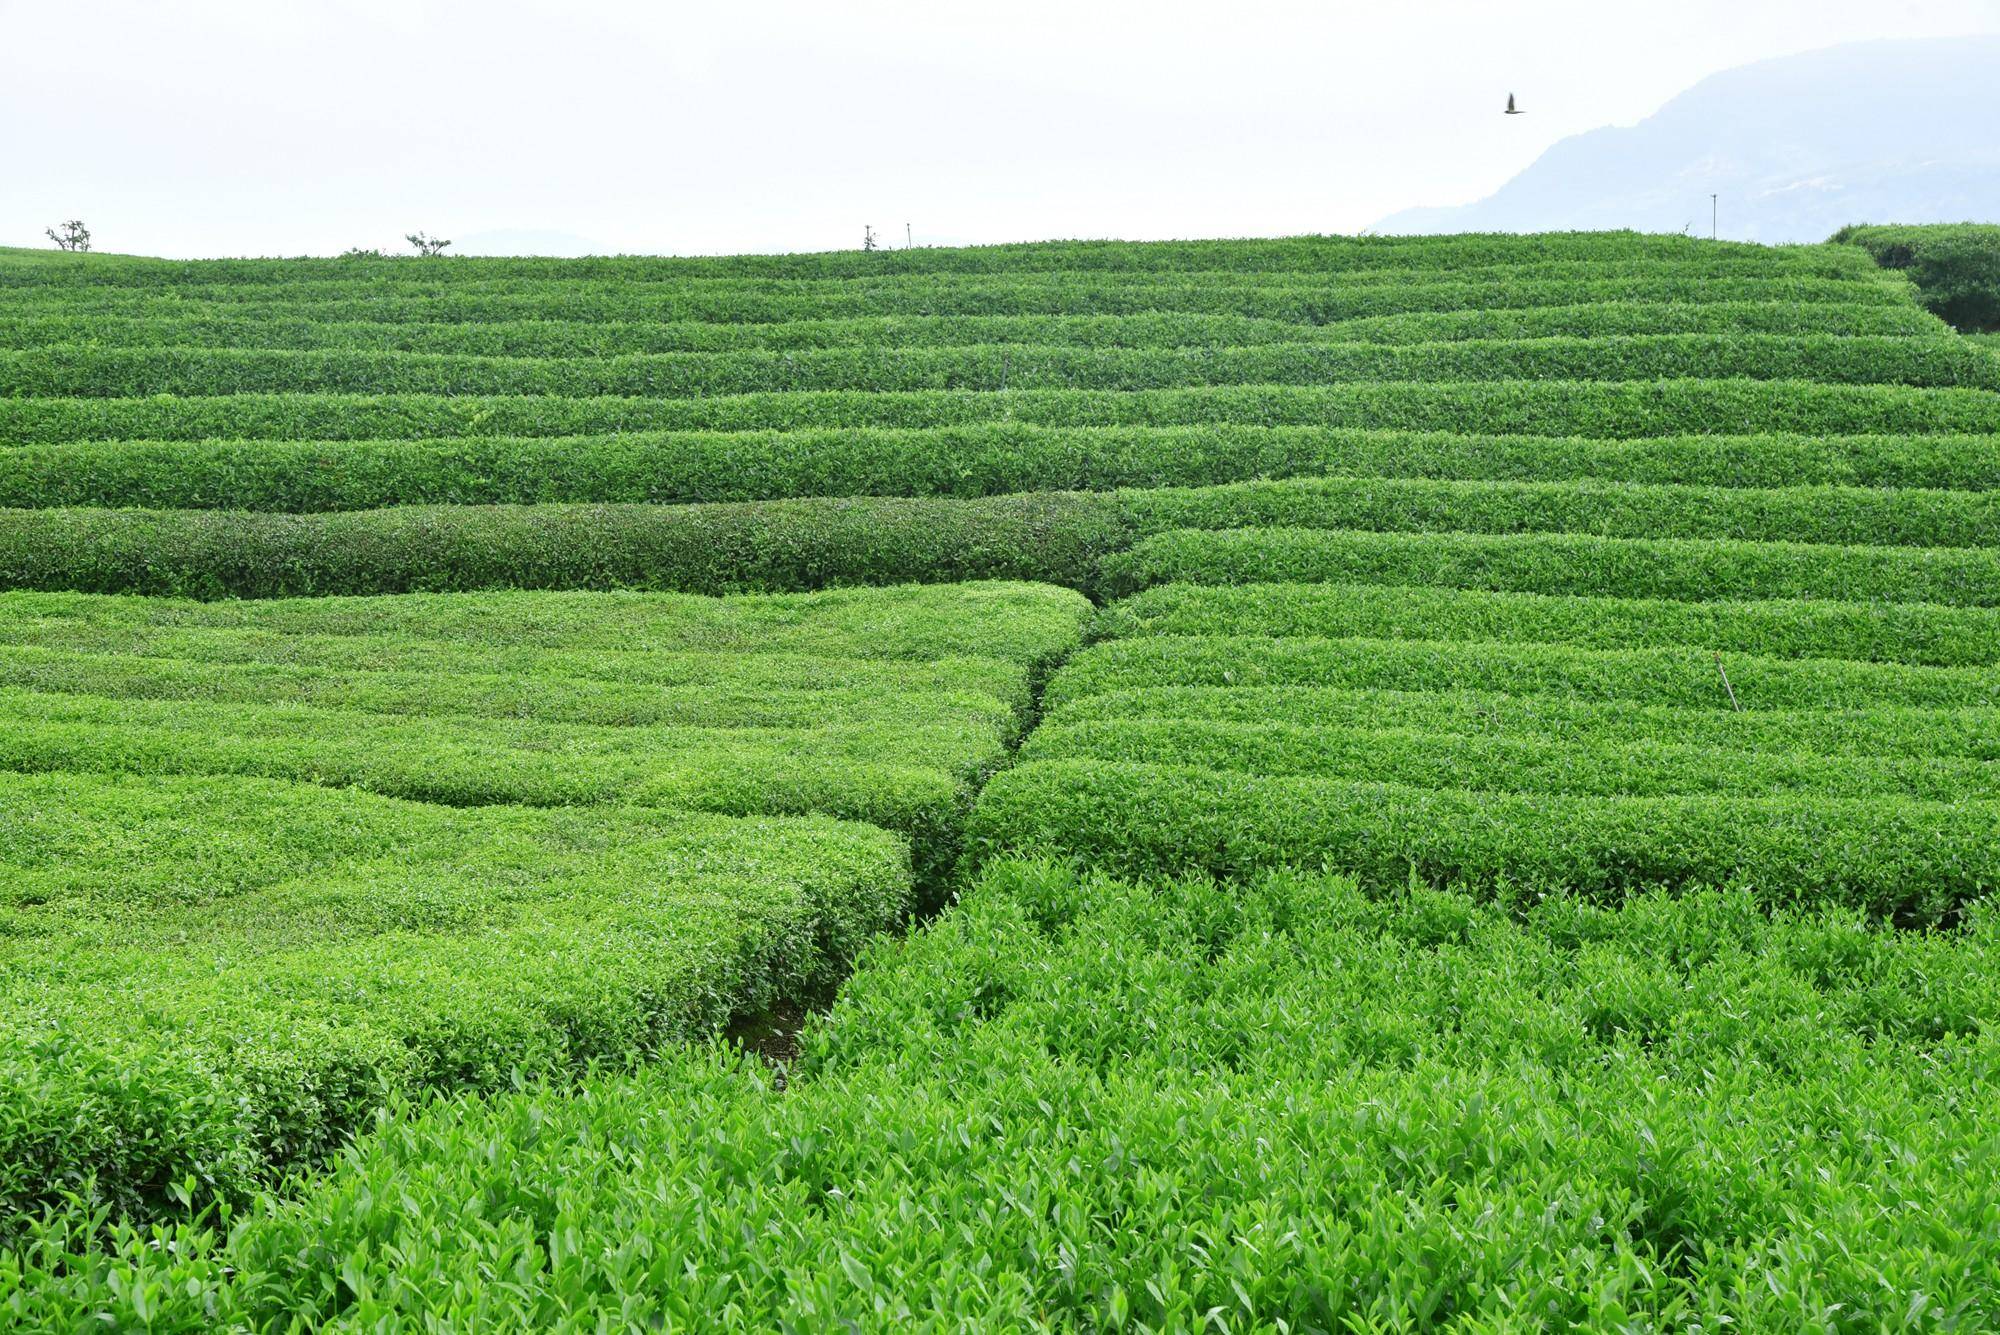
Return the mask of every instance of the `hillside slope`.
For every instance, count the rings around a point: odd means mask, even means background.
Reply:
[[[1948,329],[1857,246],[1772,248],[1627,233],[1044,246],[689,260],[164,262],[0,257],[0,861],[0,981],[19,990],[0,1064],[1,1314],[25,1329],[1990,1329],[2000,1326],[1993,1127],[2000,1077],[2000,358]],[[744,1052],[683,1042],[766,1000],[805,1001],[912,895],[942,890],[949,906],[906,939],[873,941],[780,1080]]]

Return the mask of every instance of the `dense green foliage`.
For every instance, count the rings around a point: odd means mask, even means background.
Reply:
[[[1816,485],[1872,489],[1870,496],[1829,498],[1896,508],[1926,502],[1873,489],[2000,490],[2000,435],[1838,437],[1697,435],[1613,440],[1224,424],[1183,427],[1055,427],[999,422],[962,427],[718,432],[630,432],[616,435],[344,441],[96,441],[0,449],[0,507],[129,506],[305,512],[424,504],[710,502],[825,496],[988,496],[1011,492],[1205,486],[1256,479],[1327,475],[1328,483],[1375,478],[1618,483],[1764,488]]]
[[[672,1057],[638,1076],[439,1105],[364,1137],[329,1178],[242,1221],[227,1240],[207,1226],[125,1235],[108,1257],[63,1224],[45,1231],[0,1274],[28,1325],[81,1329],[97,1313],[167,1331],[332,1320],[341,1328],[1184,1329],[1548,1329],[1965,1330],[2000,1321],[2000,1280],[1991,1261],[1991,1094],[2000,940],[1990,911],[1951,935],[1886,931],[1840,909],[1774,913],[1747,893],[1646,898],[1609,910],[1563,896],[1496,907],[1431,890],[1373,899],[1339,878],[1284,874],[1226,886],[1184,877],[1142,886],[1004,864],[928,932],[875,954],[807,1044],[786,1094],[749,1062],[703,1053]]]
[[[979,780],[1000,762],[1040,672],[1077,643],[1086,604],[1073,593],[1016,585],[959,585],[774,599],[497,595],[193,605],[138,599],[0,594],[0,767],[17,770],[250,775],[362,787],[395,796],[452,804],[613,802],[746,814],[823,813],[895,829],[915,844],[917,872],[928,885],[955,855],[957,826]]]
[[[1995,895],[2000,873],[2000,361],[1917,304],[1931,270],[1882,268],[1856,244],[1768,249],[1666,237],[1566,235],[1120,243],[675,260],[171,262],[0,254],[0,589],[0,610],[0,834],[24,849],[0,926],[0,1319],[34,1329],[881,1328],[1961,1331],[1999,1324]],[[747,1057],[679,1046],[759,1007],[822,997],[861,941],[914,905],[944,910],[908,943],[877,943],[778,1081]]]
[[[970,584],[738,599],[596,594],[513,594],[206,604],[82,595],[0,594],[0,1154],[0,1233],[17,1227],[21,1211],[75,1194],[125,1213],[160,1213],[190,1177],[202,1196],[240,1197],[271,1168],[317,1161],[393,1089],[492,1087],[519,1072],[624,1062],[750,1013],[824,992],[862,941],[940,894],[976,784],[1003,759],[1046,667],[1077,644],[1088,606],[1077,594],[1039,586]]]
[[[702,284],[502,280],[464,284],[431,278],[400,286],[378,280],[320,285],[303,301],[294,283],[124,290],[111,285],[8,296],[8,311],[19,316],[86,314],[128,319],[217,313],[258,318],[380,323],[482,323],[538,320],[669,323],[770,324],[882,317],[1203,314],[1318,325],[1359,318],[1536,308],[1559,304],[1750,302],[1847,309],[1857,305],[1905,306],[1908,292],[1860,270],[1834,276],[1783,273],[1745,265],[1740,276],[1667,263],[1556,275],[1534,270],[1384,275],[1389,280],[1342,284],[1308,272],[1256,275],[1193,273],[1131,284],[1110,276],[1020,274],[841,284],[806,291],[771,283]]]
[[[195,316],[95,317],[64,314],[0,317],[0,341],[10,347],[282,348],[447,353],[495,357],[617,356],[622,354],[843,348],[956,347],[1009,344],[1132,348],[1259,345],[1269,343],[1426,343],[1461,339],[1707,333],[1906,335],[1935,333],[1935,319],[1909,306],[1858,300],[1854,304],[1793,306],[1751,302],[1631,302],[1436,312],[1369,317],[1315,325],[1243,316],[1161,313],[1125,315],[984,315],[873,317],[769,323],[637,322],[547,319],[475,322],[331,322],[307,316],[252,318],[226,311]]]
[[[1885,268],[1902,271],[1911,280],[1925,306],[1956,327],[1969,332],[2000,329],[2000,225],[1966,223],[1937,225],[1849,226],[1836,233],[1832,240],[1861,246]]]
[[[1585,700],[1618,700],[1728,709],[1731,692],[1746,709],[1859,708],[1877,704],[1983,708],[2000,704],[2000,675],[1989,668],[1970,669],[1820,658],[1797,659],[1730,654],[1726,661],[1727,687],[1707,647],[1593,649],[1558,644],[1421,639],[1403,635],[1379,638],[1216,636],[1157,636],[1098,645],[1074,657],[1051,682],[1043,703],[1062,706],[1107,691],[1169,686],[1301,686],[1409,690],[1490,690],[1510,694],[1562,694]]]
[[[2000,545],[2000,496],[1929,489],[1834,486],[1756,487],[1585,481],[1555,482],[1335,477],[1126,492],[1122,499],[1139,535],[1177,529],[1299,528],[1431,532],[1584,534],[1627,539],[1713,539],[1777,542],[1977,548]]]
[[[2000,610],[1833,599],[1686,602],[1666,599],[1504,593],[1436,587],[1352,584],[1271,584],[1223,586],[1176,583],[1157,586],[1107,609],[1099,621],[1103,634],[1125,636],[1251,634],[1340,638],[1391,638],[1416,629],[1429,640],[1536,642],[1606,649],[1683,646],[1780,658],[1841,658],[1922,665],[1981,666],[2000,664]]]
[[[0,1207],[11,1231],[22,1209],[75,1195],[128,1212],[157,1213],[184,1197],[240,1196],[269,1169],[320,1157],[393,1089],[504,1085],[510,1074],[622,1061],[716,1029],[732,1015],[828,982],[863,939],[893,924],[910,899],[907,851],[895,837],[866,826],[807,818],[748,820],[631,808],[461,810],[252,778],[139,780],[84,774],[0,775],[0,1000]]]
[[[0,588],[160,594],[187,597],[272,597],[492,589],[643,589],[720,594],[743,590],[808,590],[856,584],[1027,578],[1088,588],[1100,554],[1126,537],[1115,511],[1098,498],[1071,494],[1027,494],[980,499],[824,499],[676,507],[626,506],[422,507],[301,515],[204,510],[0,510]]]
[[[1339,866],[1380,890],[1413,879],[1439,884],[1550,886],[1612,900],[1636,888],[1744,884],[1771,901],[1839,904],[1924,925],[1945,921],[2000,882],[2000,801],[1806,795],[1734,796],[1759,785],[1723,782],[1730,796],[1710,796],[1717,783],[1710,776],[1667,772],[1659,781],[1676,787],[1670,796],[1610,796],[1552,792],[1546,779],[1499,777],[1462,757],[1442,771],[1475,788],[1099,760],[1035,762],[1007,771],[988,786],[967,837],[983,853],[1043,849],[1130,874],[1168,874],[1185,867],[1233,876],[1285,866]],[[1600,750],[1579,762],[1616,767],[1620,758]],[[1440,770],[1411,766],[1400,777],[1437,779]],[[1498,792],[1510,782],[1530,784],[1527,794]],[[1544,770],[1562,771],[1565,758],[1554,756]]]
[[[1077,241],[955,248],[685,257],[597,257],[560,261],[532,258],[450,257],[450,278],[407,257],[343,256],[336,259],[180,261],[101,255],[80,266],[41,252],[22,252],[0,285],[25,288],[103,285],[168,289],[194,284],[282,283],[292,293],[308,292],[321,283],[404,279],[427,283],[487,279],[613,279],[638,283],[707,278],[830,279],[929,274],[1135,273],[1154,276],[1190,272],[1408,273],[1496,264],[1654,261],[1765,274],[1807,270],[1850,275],[1867,268],[1861,260],[1824,248],[1773,249],[1742,243],[1691,244],[1684,238],[1633,233],[1582,232],[1529,235],[1469,235],[1427,238],[1318,236],[1267,239],[1154,242]]]
[[[1216,425],[1317,426],[1627,438],[1702,432],[1891,433],[1921,435],[2000,432],[2000,404],[1988,390],[1686,377],[1655,382],[1550,381],[1366,382],[1326,385],[1236,385],[1132,391],[1061,389],[773,392],[691,398],[259,393],[219,396],[118,398],[0,398],[0,446],[103,440],[364,440],[388,437],[556,436],[649,430],[736,431],[813,428],[922,428],[1012,422],[1058,427]]]
[[[1663,380],[1690,374],[1849,384],[2000,387],[2000,367],[1978,349],[1953,341],[1904,337],[1716,334],[1481,340],[1407,345],[1272,343],[1232,348],[1073,348],[1026,345],[919,348],[811,349],[785,352],[691,353],[532,359],[390,352],[205,349],[54,348],[0,354],[0,397],[338,393],[694,397],[782,392],[1046,389],[1136,390],[1211,385],[1548,379],[1582,381]]]
[[[438,506],[291,515],[204,510],[0,510],[0,587],[245,597],[519,588],[638,588],[711,593],[925,580],[1032,579],[1084,589],[1138,587],[1163,579],[1360,578],[1332,573],[1351,560],[1395,571],[1397,542],[1310,531],[1548,535],[1543,540],[1471,545],[1553,565],[1615,551],[1622,561],[1760,567],[1781,561],[1780,541],[1828,548],[1794,555],[1804,582],[1861,562],[1874,578],[1971,582],[1938,601],[1977,600],[2000,518],[1992,493],[1826,486],[1780,488],[1328,478],[1190,489],[1127,490],[1111,494],[1035,492],[966,499],[855,497],[674,506]],[[1372,543],[1377,556],[1355,556],[1350,542]],[[1862,542],[1909,549],[1879,556]],[[1631,577],[1604,572],[1607,589]]]
[[[1725,750],[1794,750],[1807,753],[2000,759],[2000,709],[1988,706],[1863,705],[1812,707],[1765,707],[1749,711],[1711,709],[1691,691],[1688,703],[1644,703],[1613,693],[1598,698],[1562,692],[1563,682],[1543,680],[1550,690],[1508,690],[1444,685],[1435,689],[1325,685],[1120,686],[1065,701],[1047,721],[1051,728],[1086,719],[1132,720],[1182,719],[1282,723],[1309,720],[1319,726],[1352,726],[1371,721],[1387,730],[1410,729],[1477,734],[1515,734],[1646,742],[1668,735],[1684,744],[1712,745]]]
[[[1105,561],[1107,582],[1114,588],[1134,589],[1169,581],[1215,584],[1262,582],[1355,582],[1683,600],[1834,597],[1979,606],[2000,604],[2000,548],[1849,546],[1813,542],[1619,538],[1580,533],[1381,532],[1337,529],[1243,528],[1170,531],[1145,540]]]

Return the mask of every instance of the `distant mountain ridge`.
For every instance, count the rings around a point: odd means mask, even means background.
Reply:
[[[1771,243],[1819,241],[1846,223],[1869,221],[1909,223],[2000,219],[2000,112],[2000,36],[1857,43],[1749,64],[1705,78],[1636,125],[1598,129],[1564,139],[1491,196],[1467,205],[1411,208],[1385,218],[1372,230],[1388,233],[1610,229],[1708,232],[1711,191],[1720,195],[1722,237]]]

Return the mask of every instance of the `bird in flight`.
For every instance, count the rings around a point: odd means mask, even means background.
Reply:
[[[1509,93],[1506,108],[1503,114],[1510,115],[1525,114],[1516,107],[1514,94]]]

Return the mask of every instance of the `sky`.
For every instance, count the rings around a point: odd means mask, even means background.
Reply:
[[[174,256],[333,254],[354,246],[404,249],[403,234],[419,229],[475,249],[587,249],[600,253],[709,253],[852,248],[868,225],[889,243],[960,244],[1065,237],[1155,238],[1353,232],[1406,205],[1466,202],[1491,192],[1564,134],[1638,120],[1704,75],[1755,60],[1861,39],[2000,32],[2000,0],[1644,0],[1312,3],[1053,0],[679,4],[525,0],[104,0],[85,6],[0,0],[0,245],[44,245],[43,227],[76,216],[91,226],[99,250]],[[1499,114],[1510,90],[1527,114]]]

